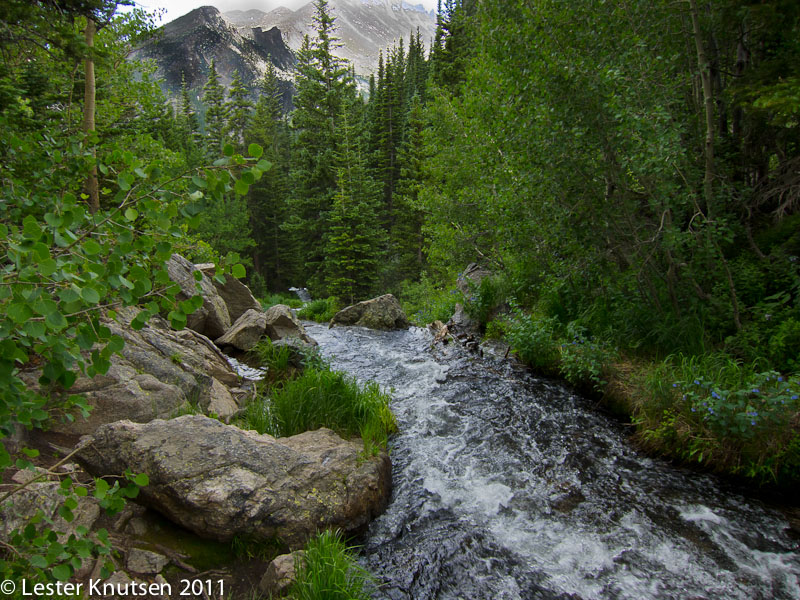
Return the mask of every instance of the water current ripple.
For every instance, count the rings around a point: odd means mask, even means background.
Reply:
[[[681,470],[638,453],[626,439],[622,426],[593,411],[591,404],[558,384],[531,376],[499,361],[470,356],[457,346],[431,348],[431,337],[425,329],[391,332],[309,325],[309,331],[333,366],[364,380],[374,379],[391,392],[400,430],[391,443],[394,489],[388,510],[373,522],[363,542],[364,561],[382,585],[377,597],[395,600],[466,599],[709,599],[741,600],[800,599],[800,551],[783,517],[755,500],[745,498],[712,477]]]

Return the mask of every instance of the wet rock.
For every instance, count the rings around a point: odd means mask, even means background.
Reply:
[[[213,402],[219,415],[224,413],[219,403],[225,401],[223,387],[238,385],[239,379],[219,349],[207,338],[189,329],[174,332],[165,320],[155,315],[145,327],[138,331],[131,328],[130,323],[138,311],[132,307],[118,309],[118,321],[104,320],[103,324],[126,342],[120,354],[112,354],[110,368],[106,374],[91,378],[79,377],[69,392],[83,395],[93,408],[87,420],[78,416],[71,422],[53,421],[51,429],[60,433],[77,434],[92,433],[99,425],[123,419],[144,422],[157,418],[166,418],[190,410],[190,400],[206,411]],[[39,373],[29,371],[22,375],[29,387],[37,390]]]
[[[154,421],[144,424],[122,421],[102,426],[92,435],[82,438],[78,458],[89,472],[95,474],[122,474],[126,469],[150,475],[150,484],[141,490],[140,501],[201,536],[222,541],[241,535],[258,542],[280,538],[292,548],[301,547],[318,529],[339,528],[346,532],[359,530],[384,508],[391,487],[391,466],[387,454],[365,458],[361,441],[345,441],[329,430],[322,429],[276,440],[270,436],[242,430],[203,416],[187,415],[168,421]]]
[[[265,333],[267,324],[266,316],[263,312],[251,309],[249,309],[240,316],[229,330],[222,336],[215,340],[215,344],[220,347],[231,346],[239,350],[246,351],[252,349],[258,342]]]
[[[295,552],[278,556],[271,561],[264,575],[260,581],[257,589],[263,594],[272,596],[272,597],[285,595],[296,580],[296,575],[295,566],[298,561],[302,561],[305,555],[304,551],[300,550]]]
[[[160,573],[165,566],[169,563],[169,559],[165,556],[148,550],[137,548],[133,548],[128,553],[126,559],[126,570],[141,574],[152,575]]]
[[[392,294],[388,294],[347,307],[336,313],[330,323],[330,327],[337,325],[353,325],[382,330],[407,329],[410,324],[400,304]]]
[[[187,317],[187,327],[212,339],[222,336],[231,326],[231,318],[225,302],[210,279],[200,270],[188,260],[174,253],[166,265],[170,279],[179,285],[181,290],[178,296],[179,299],[184,300],[197,294],[197,284],[199,283],[203,304],[199,309]],[[200,273],[199,282],[195,277],[195,273]]]
[[[296,338],[309,345],[316,346],[317,342],[310,337],[303,326],[291,311],[290,307],[280,304],[271,307],[265,312],[266,322],[266,332],[272,341],[290,338]]]
[[[227,419],[234,415],[240,408],[238,403],[228,388],[223,385],[216,379],[212,379],[212,385],[209,394],[209,401],[207,405],[203,407],[206,414],[213,414],[224,419]]]

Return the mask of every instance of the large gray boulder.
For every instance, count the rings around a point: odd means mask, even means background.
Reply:
[[[225,278],[225,283],[221,284],[215,280],[212,281],[219,295],[224,301],[226,305],[232,322],[234,322],[249,310],[254,310],[261,313],[263,310],[261,305],[246,285],[231,275],[226,273]]]
[[[78,416],[71,422],[51,421],[51,429],[66,434],[90,434],[100,425],[122,419],[145,422],[158,418],[165,418],[189,411],[192,403],[201,409],[227,417],[238,409],[227,388],[239,385],[239,378],[219,349],[207,338],[189,329],[174,331],[163,318],[154,315],[145,327],[137,331],[130,327],[130,323],[139,311],[134,307],[124,307],[117,310],[118,320],[103,319],[103,324],[126,342],[120,354],[111,355],[110,367],[106,374],[91,378],[80,376],[69,392],[84,395],[92,409],[87,420]],[[31,388],[38,389],[38,372],[31,370],[23,373],[23,378]]]
[[[231,318],[226,304],[209,277],[208,277],[192,263],[182,256],[174,253],[166,264],[168,274],[171,280],[180,286],[179,300],[184,300],[197,294],[197,284],[199,283],[204,304],[187,318],[187,327],[212,339],[222,336],[231,326]],[[200,279],[195,279],[195,272]]]
[[[246,352],[255,346],[265,333],[267,324],[266,314],[258,310],[249,309],[239,317],[229,330],[222,336],[215,340],[216,345],[222,347],[230,346]]]
[[[266,334],[274,341],[285,339],[294,338],[299,339],[306,344],[312,346],[316,346],[317,342],[306,333],[306,330],[287,305],[278,304],[271,307],[265,312],[266,322]]]
[[[336,313],[328,326],[341,325],[354,325],[383,330],[406,329],[411,325],[397,299],[390,293],[379,297],[349,306]]]
[[[144,424],[122,421],[106,425],[81,440],[77,458],[94,475],[123,474],[126,469],[149,475],[150,484],[142,489],[138,500],[200,536],[226,542],[240,535],[259,542],[280,539],[293,548],[302,547],[310,535],[323,528],[339,528],[346,532],[358,531],[383,509],[388,499],[391,483],[391,465],[387,454],[365,458],[361,441],[345,441],[327,428],[280,439],[243,430],[203,416],[187,415],[168,421],[159,420]]]

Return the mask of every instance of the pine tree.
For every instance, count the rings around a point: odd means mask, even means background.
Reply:
[[[324,248],[326,261],[325,280],[328,292],[351,304],[368,297],[374,292],[382,257],[382,250],[385,235],[378,221],[378,208],[379,186],[369,175],[361,141],[352,124],[358,118],[354,106],[343,112],[340,130],[339,151],[338,187],[329,216]]]
[[[212,59],[207,81],[203,88],[203,95],[202,100],[206,108],[205,121],[205,131],[208,142],[208,155],[214,157],[220,153],[225,139],[226,109],[224,98],[225,92],[219,81],[214,59]]]
[[[239,150],[243,149],[245,144],[244,133],[250,119],[250,114],[254,105],[250,100],[248,91],[243,84],[238,70],[235,69],[229,93],[229,98],[226,108],[228,116],[227,130],[227,136]]]
[[[418,194],[423,182],[424,145],[423,136],[424,121],[422,104],[419,95],[414,95],[408,117],[405,139],[398,152],[399,177],[397,182],[394,202],[395,212],[395,222],[389,234],[388,260],[384,272],[384,287],[391,287],[405,280],[417,280],[423,268],[423,251],[424,241],[422,232],[423,216],[418,204]]]
[[[329,15],[327,0],[314,0],[316,34],[313,41],[306,37],[298,54],[295,107],[292,119],[293,139],[291,180],[293,193],[290,199],[291,211],[290,219],[284,224],[284,229],[291,233],[303,266],[302,276],[309,287],[317,293],[324,293],[323,272],[324,255],[322,242],[326,229],[326,214],[330,209],[337,190],[336,127],[346,98],[355,96],[355,87],[349,76],[346,62],[333,55],[337,42],[334,19]]]
[[[182,73],[180,103],[178,119],[178,128],[181,133],[182,138],[179,142],[183,150],[188,166],[194,166],[199,165],[203,159],[202,140],[197,116],[193,108],[190,95],[186,84],[184,75]]]
[[[292,258],[296,255],[290,238],[279,228],[287,217],[286,199],[288,194],[289,138],[287,124],[281,109],[281,95],[278,85],[278,79],[274,67],[270,64],[260,85],[259,97],[244,135],[246,143],[258,143],[264,150],[263,158],[271,163],[272,167],[263,174],[262,178],[251,186],[247,198],[254,238],[256,242],[253,260],[255,270],[262,274],[271,290],[286,289],[292,285],[297,266]]]

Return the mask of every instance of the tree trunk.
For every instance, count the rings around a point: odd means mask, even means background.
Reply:
[[[85,63],[84,115],[83,124],[83,132],[88,145],[90,134],[95,131],[95,112],[96,106],[95,97],[96,93],[95,82],[95,75],[93,51],[96,26],[92,18],[88,16],[85,31],[85,40],[88,47],[88,51]],[[85,185],[88,200],[89,210],[93,214],[100,210],[98,175],[96,161],[96,147],[92,144],[91,153],[94,160]]]
[[[710,221],[712,217],[714,166],[714,105],[710,66],[704,48],[700,27],[696,0],[688,0],[690,11],[694,38],[702,86],[705,111],[706,132],[704,148],[705,164],[704,187],[704,198],[706,206],[706,218]]]

